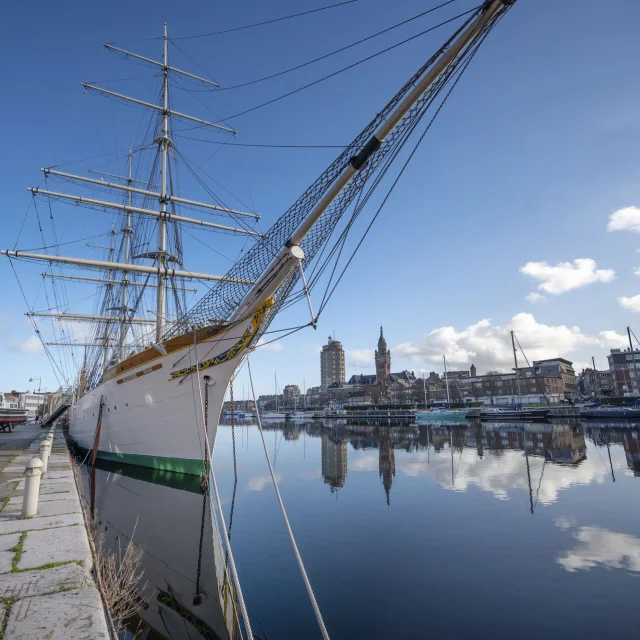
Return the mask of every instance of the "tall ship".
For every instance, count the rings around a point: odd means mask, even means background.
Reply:
[[[82,448],[93,451],[98,458],[188,474],[201,474],[213,446],[222,405],[233,375],[284,307],[300,302],[302,326],[315,326],[323,306],[314,311],[312,292],[318,287],[332,291],[347,265],[339,261],[351,229],[380,183],[388,190],[379,209],[371,207],[372,224],[417,147],[485,39],[516,0],[489,0],[460,16],[451,36],[412,76],[320,176],[266,232],[260,230],[257,213],[229,207],[204,183],[175,140],[176,123],[198,132],[212,130],[229,137],[237,132],[224,122],[185,113],[174,108],[174,82],[190,81],[215,92],[218,82],[171,65],[172,46],[165,24],[160,60],[107,44],[108,51],[158,71],[161,83],[158,101],[128,95],[85,82],[85,90],[143,110],[148,133],[143,143],[130,151],[127,175],[75,173],[55,167],[43,168],[44,186],[32,188],[34,211],[49,214],[64,203],[73,204],[78,228],[94,227],[101,220],[96,211],[112,213],[115,224],[100,259],[63,254],[67,229],[57,228],[55,247],[43,242],[45,252],[15,248],[1,251],[12,261],[35,261],[45,265],[43,280],[64,301],[42,312],[29,307],[28,314],[55,369],[58,352],[77,366],[69,398],[69,436]],[[233,247],[234,237],[251,244],[227,272],[192,272],[184,249],[185,235],[205,234],[207,247],[216,232],[220,240],[210,249],[211,263],[217,263],[216,252]],[[96,291],[95,313],[71,312],[62,288],[70,282],[82,282]],[[199,201],[179,192],[178,167],[193,174],[212,199]],[[194,283],[206,291],[192,307],[185,296]],[[39,323],[52,322],[54,339],[45,339]],[[410,139],[416,145],[405,149],[404,162],[395,162]],[[79,340],[75,323],[86,323]],[[138,154],[154,154],[145,161],[137,161]],[[72,186],[57,189],[53,182]]]

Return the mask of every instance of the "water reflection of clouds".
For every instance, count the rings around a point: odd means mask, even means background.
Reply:
[[[449,451],[445,450],[437,454],[417,451],[410,456],[399,456],[396,461],[396,471],[412,476],[427,475],[446,489],[457,491],[465,491],[471,486],[476,486],[502,500],[509,500],[508,490],[516,489],[529,492],[529,484],[526,459],[523,451],[513,450],[503,450],[499,455],[486,451],[484,457],[480,458],[474,449],[466,448],[461,452],[454,450],[453,467]],[[607,481],[610,471],[596,455],[583,460],[578,466],[560,465],[548,462],[544,466],[544,473],[538,494],[538,502],[542,504],[550,504],[556,501],[561,490],[580,485],[586,485],[594,482],[600,484]],[[529,465],[533,492],[536,493],[543,466],[543,458],[536,456],[529,456]],[[625,468],[625,462],[620,460],[613,463],[614,468]]]
[[[259,492],[264,490],[266,486],[270,486],[272,484],[272,480],[270,475],[262,475],[258,476],[254,476],[250,477],[248,482],[246,486],[246,491],[257,491]],[[284,476],[280,473],[275,473],[276,481],[280,484]]]
[[[579,542],[576,546],[557,558],[556,560],[565,570],[572,572],[590,569],[597,566],[603,566],[609,568],[624,569],[634,572],[640,572],[640,539],[630,535],[615,532],[595,526],[582,526],[573,533],[573,537]],[[565,528],[564,523],[560,523],[561,528]]]

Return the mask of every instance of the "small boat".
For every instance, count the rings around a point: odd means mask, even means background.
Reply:
[[[0,394],[0,425],[20,424],[26,422],[28,411],[27,409],[18,408],[18,402],[12,402],[6,398],[4,394]]]
[[[425,411],[418,411],[415,416],[416,422],[420,423],[443,422],[463,422],[467,420],[468,411],[465,409],[449,409],[443,408],[441,409],[433,409]]]
[[[480,411],[480,420],[485,421],[526,422],[537,421],[546,421],[551,410],[550,408],[517,409],[507,408],[488,408]]]
[[[580,411],[580,417],[584,419],[615,420],[640,420],[640,406],[627,406],[605,407],[600,406],[598,407],[585,408]]]

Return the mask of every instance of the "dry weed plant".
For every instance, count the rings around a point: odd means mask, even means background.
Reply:
[[[95,518],[91,526],[95,549],[95,564],[100,580],[103,593],[113,620],[115,630],[118,635],[123,630],[127,622],[147,607],[153,593],[147,596],[143,594],[147,590],[148,582],[141,583],[145,572],[141,567],[141,553],[137,550],[133,541],[135,529],[123,552],[119,537],[117,551],[105,548],[104,534],[98,534]]]

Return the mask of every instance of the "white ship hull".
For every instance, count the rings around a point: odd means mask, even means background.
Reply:
[[[256,336],[269,304],[252,317],[218,333],[194,346],[187,346],[166,355],[153,351],[151,360],[147,351],[146,361],[136,366],[123,362],[129,368],[119,373],[123,366],[119,365],[105,374],[105,381],[76,400],[70,409],[69,436],[81,449],[93,449],[97,439],[97,457],[141,466],[192,474],[201,474],[206,453],[204,419],[205,395],[208,391],[208,435],[209,449],[213,447],[222,406],[229,382],[242,358],[242,354]],[[101,400],[103,404],[101,427],[97,429]]]

